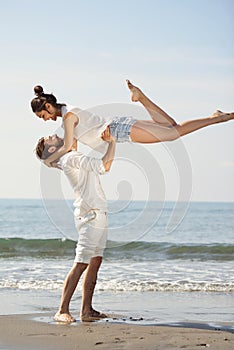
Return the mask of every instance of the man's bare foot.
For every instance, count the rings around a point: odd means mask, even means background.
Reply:
[[[220,117],[220,122],[228,121],[232,119],[234,119],[234,113],[226,113],[219,110],[217,110],[213,113],[212,118],[215,117],[213,118],[217,117]]]
[[[68,313],[61,313],[57,312],[54,317],[54,320],[58,322],[67,323],[77,322],[75,321],[77,320]]]
[[[93,322],[93,321],[108,317],[107,315],[101,312],[95,310],[91,310],[89,313],[83,314],[80,315],[80,320],[83,322]]]
[[[131,99],[134,103],[135,102],[139,101],[140,98],[143,94],[141,90],[137,87],[132,84],[129,80],[126,80],[129,90],[130,88],[131,94]]]

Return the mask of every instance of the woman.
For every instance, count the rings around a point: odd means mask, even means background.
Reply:
[[[105,141],[102,140],[102,132],[109,132],[114,136],[117,142],[126,142],[128,141],[142,143],[155,143],[165,141],[171,141],[188,134],[197,130],[216,123],[221,123],[229,120],[234,119],[234,113],[225,113],[217,111],[209,117],[187,121],[179,124],[164,111],[150,100],[140,89],[127,80],[127,84],[131,94],[131,98],[133,102],[140,102],[147,110],[153,120],[137,120],[131,117],[115,117],[107,119],[72,106],[61,103],[57,103],[56,97],[51,94],[44,94],[42,86],[37,86],[33,89],[37,97],[31,101],[31,106],[33,111],[37,116],[45,121],[50,120],[56,121],[58,117],[62,117],[64,132],[64,145],[44,162],[48,166],[54,166],[51,164],[71,149],[75,139],[103,153],[105,152],[107,146]]]

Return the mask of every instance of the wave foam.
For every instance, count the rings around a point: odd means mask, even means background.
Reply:
[[[127,292],[135,291],[136,292],[219,292],[234,293],[234,283],[223,283],[201,282],[182,281],[172,282],[162,282],[154,281],[150,282],[140,281],[98,281],[96,288],[97,291]],[[55,281],[47,280],[39,281],[23,280],[19,281],[9,280],[2,280],[0,283],[0,288],[5,289],[33,290],[61,290],[63,286],[63,281]],[[77,290],[81,290],[80,285]]]

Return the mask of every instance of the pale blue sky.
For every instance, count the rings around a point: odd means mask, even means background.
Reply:
[[[33,116],[29,104],[33,96],[33,86],[40,83],[47,92],[53,92],[60,102],[66,102],[86,109],[98,105],[118,103],[130,104],[128,91],[125,85],[125,79],[129,78],[138,85],[153,99],[179,122],[188,119],[210,115],[216,108],[229,111],[234,109],[234,73],[233,18],[234,2],[230,0],[153,0],[86,1],[72,0],[62,1],[42,0],[38,2],[27,0],[7,0],[0,3],[0,43],[1,47],[0,84],[2,122],[0,130],[1,136],[1,174],[0,197],[21,198],[40,198],[40,165],[32,152],[38,139],[42,136],[53,133],[60,124],[51,122],[45,123]],[[183,140],[183,144],[189,156],[193,175],[192,179],[193,189],[192,200],[223,201],[234,201],[234,121],[220,125],[216,125],[187,136]],[[144,146],[160,163],[165,182],[167,199],[176,200],[178,190],[174,164],[166,155],[162,145]],[[112,184],[124,179],[132,181],[135,193],[135,199],[145,199],[146,186],[136,175],[134,168],[127,170],[127,175],[123,176],[124,168],[113,166],[113,172],[105,177],[104,186],[109,198],[115,197]],[[70,190],[64,184],[65,192]]]

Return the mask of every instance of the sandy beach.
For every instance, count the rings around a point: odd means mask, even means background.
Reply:
[[[59,304],[65,276],[72,266],[75,243],[58,237],[44,211],[42,203],[38,200],[0,200],[1,218],[2,222],[0,243],[1,249],[0,269],[1,273],[0,288],[0,350],[47,350],[138,349],[152,350],[159,349],[201,349],[206,348],[223,350],[234,348],[234,334],[233,311],[234,307],[233,250],[233,230],[232,225],[234,204],[212,203],[195,203],[191,205],[190,213],[176,233],[165,235],[164,228],[173,210],[173,203],[167,203],[165,215],[154,230],[142,241],[136,242],[132,241],[136,230],[132,229],[115,238],[110,231],[110,243],[115,246],[107,250],[98,278],[93,301],[94,308],[110,315],[109,319],[91,323],[79,323],[79,315],[82,293],[82,283],[79,284],[70,306],[71,314],[77,318],[77,323],[70,325],[57,324],[52,320]],[[120,212],[117,218],[112,217],[111,227],[118,227],[118,222],[126,222],[143,211],[142,203],[133,202],[132,207]],[[152,202],[149,213],[157,213],[157,203]],[[51,204],[56,212],[60,204],[56,202]],[[143,230],[147,222],[143,220],[138,230]],[[123,239],[129,240],[127,245],[118,245]],[[65,225],[67,230],[71,221],[67,220]],[[17,224],[23,218],[22,226]]]
[[[151,350],[152,349],[189,349],[187,350],[209,348],[213,350],[218,350],[233,349],[234,343],[234,334],[225,331],[177,327],[157,326],[146,326],[127,324],[116,324],[109,322],[101,323],[97,322],[89,323],[82,323],[78,322],[72,325],[58,324],[47,322],[42,322],[37,318],[43,318],[44,314],[32,314],[28,315],[10,315],[0,316],[0,349],[5,350],[23,350],[27,349],[34,350],[39,350],[43,349],[52,350],[68,350],[117,349]]]

